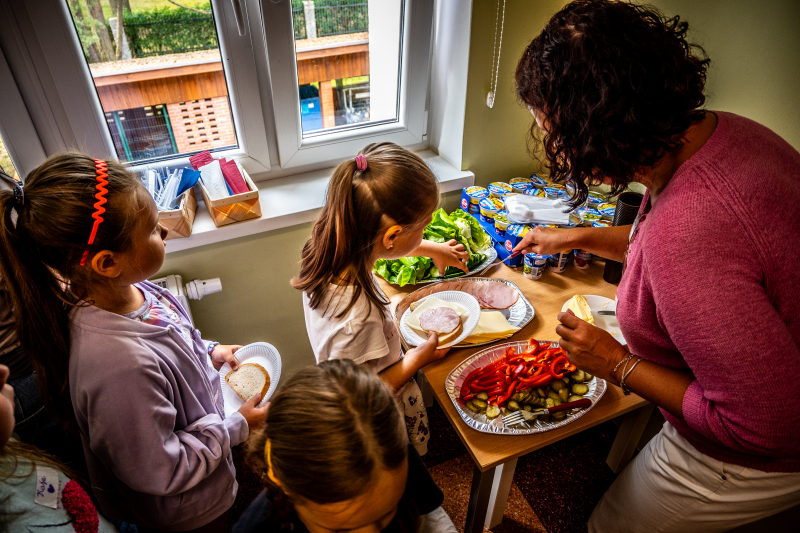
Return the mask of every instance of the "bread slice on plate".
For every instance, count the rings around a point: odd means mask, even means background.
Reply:
[[[261,365],[254,363],[246,363],[240,365],[226,374],[225,379],[228,384],[235,393],[245,401],[247,401],[260,392],[262,400],[265,397],[270,387],[270,377],[268,373]]]

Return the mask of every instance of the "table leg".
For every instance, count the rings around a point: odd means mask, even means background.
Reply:
[[[518,458],[514,458],[496,467],[493,483],[488,505],[488,511],[485,522],[486,526],[490,529],[499,525],[502,520],[509,495]]]
[[[649,404],[627,414],[626,414],[620,427],[606,461],[614,473],[620,472],[629,463],[647,425],[651,415],[655,408],[655,404]]]
[[[474,469],[471,490],[464,533],[482,533],[495,474],[496,467],[483,472],[475,465]]]

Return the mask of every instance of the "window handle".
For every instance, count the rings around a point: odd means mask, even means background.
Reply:
[[[241,0],[231,0],[234,14],[235,17],[239,35],[242,36],[246,35],[246,26],[241,4]]]

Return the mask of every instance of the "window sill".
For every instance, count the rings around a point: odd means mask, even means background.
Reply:
[[[191,236],[187,238],[175,239],[167,241],[166,252],[170,253],[207,245],[301,224],[315,220],[324,203],[325,194],[333,168],[321,170],[255,183],[258,187],[262,213],[260,218],[219,227],[215,226],[201,197],[198,197],[198,206]],[[431,150],[418,153],[438,177],[440,193],[455,191],[474,184],[474,173],[458,170]]]

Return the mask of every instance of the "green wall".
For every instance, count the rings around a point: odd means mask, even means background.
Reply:
[[[670,16],[678,14],[690,24],[691,38],[703,46],[712,61],[707,84],[707,108],[734,112],[751,118],[771,128],[794,146],[800,147],[800,2],[794,0],[652,0],[651,3]],[[562,0],[507,0],[497,94],[493,110],[486,107],[486,97],[489,90],[497,2],[486,0],[473,0],[473,6],[462,167],[475,172],[477,185],[529,174],[540,167],[526,152],[526,134],[532,122],[531,114],[516,100],[513,79],[517,61],[528,43],[539,33],[550,17],[566,3]]]
[[[289,280],[298,273],[301,249],[309,237],[312,223],[300,225],[215,244],[168,254],[161,270],[155,277],[160,277],[170,274],[180,274],[185,283],[195,278],[202,279],[220,277],[223,288],[222,292],[209,295],[198,301],[190,300],[195,325],[206,339],[228,344],[245,344],[258,341],[268,342],[276,347],[281,355],[283,367],[282,376],[290,376],[304,366],[315,362],[305,328],[301,293],[289,286]],[[457,209],[460,195],[459,191],[441,195],[441,204],[448,212]]]

